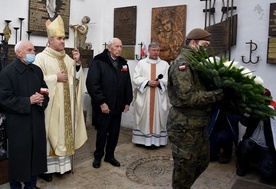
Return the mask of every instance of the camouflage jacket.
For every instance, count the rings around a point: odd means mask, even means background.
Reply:
[[[194,69],[190,61],[186,55],[192,51],[189,47],[183,47],[180,55],[171,63],[168,74],[168,93],[170,100],[170,102],[174,107],[183,109],[192,110],[196,110],[206,112],[208,113],[211,109],[211,104],[214,103],[222,98],[222,94],[217,93],[217,91],[206,91],[206,88],[201,81],[197,73]]]

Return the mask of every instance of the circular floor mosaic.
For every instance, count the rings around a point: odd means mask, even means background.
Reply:
[[[138,183],[146,185],[157,186],[169,186],[171,185],[171,181],[173,168],[173,160],[171,157],[167,156],[152,156],[150,157],[142,158],[136,161],[135,161],[128,166],[126,172],[126,176],[131,180]]]

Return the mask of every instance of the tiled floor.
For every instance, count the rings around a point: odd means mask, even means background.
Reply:
[[[131,143],[131,129],[123,128],[121,130],[119,141],[116,150],[115,156],[121,162],[121,167],[114,167],[103,161],[99,169],[94,169],[91,165],[93,160],[92,155],[95,148],[95,136],[96,132],[93,126],[87,124],[87,129],[89,138],[85,145],[77,151],[74,162],[75,166],[73,174],[67,174],[57,177],[55,175],[52,182],[46,182],[40,178],[38,181],[38,186],[44,189],[171,189],[171,178],[173,161],[171,157],[171,152],[169,146],[156,149],[148,149],[141,147],[137,147]],[[256,175],[250,174],[245,177],[238,177],[235,173],[235,161],[234,157],[229,164],[220,164],[216,162],[211,162],[205,172],[197,180],[192,187],[192,189],[255,189],[269,189],[276,188],[268,185],[260,184]],[[9,187],[8,183],[6,184],[0,185],[0,189],[8,189]]]

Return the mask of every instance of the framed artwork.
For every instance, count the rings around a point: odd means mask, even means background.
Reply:
[[[64,22],[65,32],[66,37],[70,36],[69,35],[69,28],[70,8],[70,0],[29,0],[29,16],[28,29],[31,33],[31,35],[43,36],[47,36],[47,33],[45,24],[48,19],[54,20],[54,19],[58,14],[62,17]]]
[[[269,33],[268,35],[270,36],[274,36],[275,38],[276,34],[276,3],[271,3],[270,5],[269,20]]]
[[[214,50],[215,54],[224,53],[231,47],[235,45],[236,45],[237,33],[237,28],[238,16],[237,14],[230,17],[229,17],[223,21],[213,25],[206,27],[206,30],[212,34],[212,36],[216,36],[211,38],[211,45],[212,49],[210,49],[210,51]]]
[[[120,38],[123,44],[124,45],[135,45],[136,41],[136,23],[137,11],[137,7],[135,6],[130,6],[132,7],[115,8],[114,11],[114,37]]]
[[[151,34],[151,42],[158,42],[160,45],[160,58],[167,61],[169,63],[176,58],[180,53],[181,49],[184,44],[186,35],[186,5],[181,5],[177,6],[165,7],[157,8],[153,8],[152,11]]]
[[[270,37],[269,39],[268,37],[267,53],[267,63],[271,63],[275,64],[276,62],[276,37]]]

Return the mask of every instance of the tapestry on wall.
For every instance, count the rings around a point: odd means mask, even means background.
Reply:
[[[186,5],[181,5],[177,6],[165,7],[157,8],[153,8],[152,11],[151,35],[151,41],[160,43],[160,58],[170,63],[173,60],[180,54],[181,49],[184,44],[186,35]]]
[[[28,30],[31,31],[31,35],[43,36],[47,36],[46,28],[45,23],[48,19],[54,20],[54,19],[58,14],[62,17],[64,22],[65,32],[66,37],[70,36],[69,35],[69,28],[70,8],[70,0],[29,0],[29,15]]]

